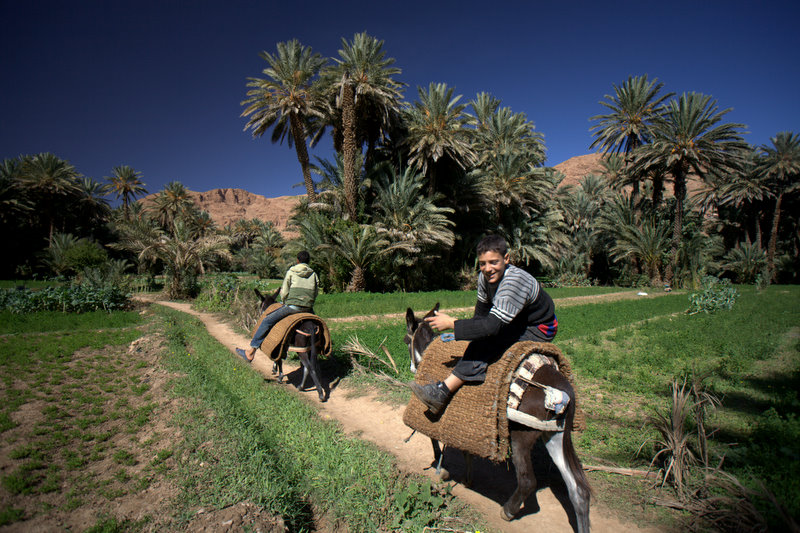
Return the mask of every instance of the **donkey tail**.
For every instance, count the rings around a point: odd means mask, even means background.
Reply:
[[[581,489],[587,494],[587,498],[594,495],[594,493],[585,474],[583,467],[576,453],[572,439],[572,432],[576,408],[575,394],[574,390],[570,390],[570,402],[568,406],[566,426],[564,432],[563,449],[565,458],[569,468],[573,474],[576,482]]]

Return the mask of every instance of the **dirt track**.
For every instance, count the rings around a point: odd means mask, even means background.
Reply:
[[[454,480],[452,493],[484,515],[487,525],[499,531],[514,533],[526,533],[537,530],[555,533],[572,531],[570,506],[557,471],[551,476],[540,476],[538,492],[529,498],[519,517],[510,523],[500,519],[502,505],[512,492],[515,482],[512,468],[482,460],[475,460],[473,489],[466,489],[458,480],[463,479],[463,459],[460,452],[446,449],[444,461]],[[406,472],[424,473],[435,479],[436,475],[431,465],[432,457],[431,444],[427,437],[417,434],[405,443],[412,431],[402,423],[403,407],[395,407],[376,400],[375,392],[349,397],[347,389],[340,387],[333,390],[327,404],[318,404],[316,392],[301,393],[320,407],[320,416],[337,420],[347,434],[370,441],[396,458],[398,466]],[[204,323],[208,331],[235,356],[234,347],[248,345],[249,339],[237,333],[228,325],[217,320],[213,315],[192,310],[189,304],[164,301],[154,302],[193,315]],[[654,528],[640,528],[633,524],[620,521],[600,503],[593,502],[591,513],[592,529],[597,532],[655,532],[661,530]],[[274,379],[271,373],[272,362],[259,351],[251,367],[268,379]],[[296,366],[284,365],[291,383],[299,383],[300,374]],[[627,298],[618,293],[596,297],[582,297],[581,304],[588,299],[603,300]],[[567,305],[571,299],[560,299],[559,305]],[[552,482],[552,487],[543,486]]]

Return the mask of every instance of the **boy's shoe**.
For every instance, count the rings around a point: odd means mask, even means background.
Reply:
[[[422,401],[433,415],[437,416],[443,412],[449,402],[451,395],[450,391],[443,382],[439,381],[440,382],[423,385],[413,382],[410,385],[412,391],[419,400]]]

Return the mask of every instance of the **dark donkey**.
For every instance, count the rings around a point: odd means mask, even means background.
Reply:
[[[290,345],[287,351],[293,351],[298,354],[303,368],[303,377],[297,389],[303,391],[309,373],[316,387],[320,402],[326,402],[329,396],[329,391],[322,383],[319,377],[321,373],[318,359],[318,355],[323,348],[324,339],[317,323],[313,320],[306,319],[301,321],[297,326],[287,333],[290,340]],[[263,314],[268,307],[276,302],[280,289],[271,295],[262,295],[258,290],[254,289],[257,296],[260,300],[259,315]],[[279,383],[283,380],[283,361],[285,354],[280,354],[279,358],[273,364],[272,374],[277,374]]]
[[[577,532],[582,533],[589,531],[589,507],[591,490],[572,443],[571,434],[575,412],[575,393],[570,383],[554,366],[544,365],[534,373],[534,381],[566,392],[570,399],[567,409],[560,417],[565,417],[563,431],[550,431],[537,429],[509,420],[509,429],[513,462],[516,472],[517,488],[503,507],[501,515],[504,520],[512,520],[520,510],[521,506],[537,485],[534,473],[531,454],[535,442],[541,437],[550,456],[564,479],[575,514]],[[412,373],[423,360],[425,350],[436,336],[429,324],[423,320],[418,320],[410,307],[406,312],[407,332],[404,341],[408,344]],[[553,413],[544,408],[545,393],[540,387],[529,387],[523,395],[517,410],[543,421],[553,419]],[[436,463],[440,461],[441,451],[438,443],[432,439]],[[467,457],[467,485],[471,484],[471,459]],[[438,303],[425,317],[432,316],[439,307]]]

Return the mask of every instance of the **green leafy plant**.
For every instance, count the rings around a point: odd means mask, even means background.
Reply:
[[[703,290],[689,294],[689,305],[688,314],[696,314],[701,312],[708,313],[712,313],[718,310],[730,310],[734,304],[739,295],[737,289],[733,287],[730,281],[726,279],[720,279],[713,276],[706,276],[702,281]]]
[[[395,517],[391,525],[392,529],[399,529],[403,531],[418,530],[434,523],[436,519],[440,517],[441,511],[446,508],[447,501],[452,498],[447,488],[441,489],[433,486],[428,479],[421,482],[411,481],[401,490],[395,494],[394,505],[397,510]]]

